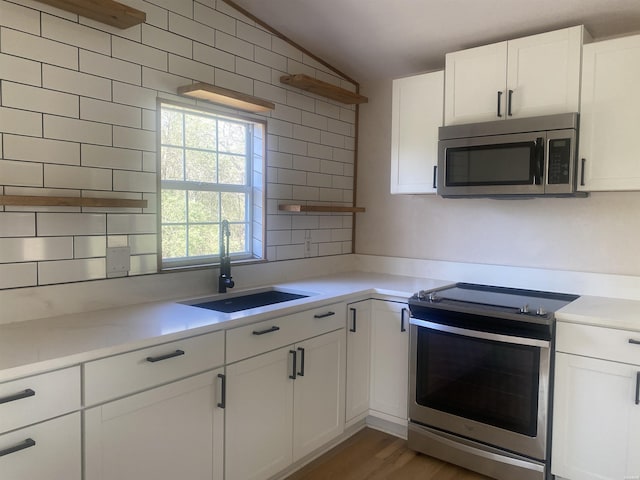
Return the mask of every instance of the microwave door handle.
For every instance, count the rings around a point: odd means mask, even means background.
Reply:
[[[535,151],[534,158],[535,156],[534,174],[533,185],[543,185],[544,167],[544,143],[545,139],[542,137],[537,137],[535,144]]]

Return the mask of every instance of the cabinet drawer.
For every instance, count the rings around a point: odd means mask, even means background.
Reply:
[[[50,480],[54,479],[75,480],[81,480],[81,444],[80,413],[76,412],[62,417],[18,430],[0,436],[0,478],[7,480]]]
[[[0,384],[0,432],[11,430],[71,412],[80,408],[80,366],[16,380]]]
[[[86,363],[84,370],[84,383],[85,405],[92,405],[139,391],[220,366],[224,363],[224,332],[215,333],[189,338]]]
[[[632,364],[640,365],[640,332],[636,332],[586,325],[558,322],[557,329],[556,351]]]
[[[346,307],[342,304],[334,304],[315,309],[277,318],[226,331],[227,353],[227,364],[272,350],[315,336],[344,327],[346,320]]]

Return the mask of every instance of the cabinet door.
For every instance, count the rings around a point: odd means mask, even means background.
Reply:
[[[640,190],[640,143],[638,139],[638,113],[640,106],[640,35],[585,45],[583,49],[582,91],[580,127],[580,154],[584,167],[580,174],[584,182],[578,186],[580,190],[589,191]]]
[[[85,450],[86,480],[137,480],[141,479],[172,480],[179,478],[198,480],[222,479],[222,461],[224,422],[223,410],[217,406],[221,396],[217,393],[219,369],[85,410]]]
[[[401,303],[373,300],[371,315],[371,369],[370,408],[384,415],[391,416],[390,420],[407,420],[408,376],[409,317],[406,303]]]
[[[80,413],[74,413],[62,417],[18,430],[0,436],[0,451],[4,453],[0,458],[0,479],[5,480],[81,480],[81,438]]]
[[[507,78],[507,117],[526,117],[578,111],[579,106],[581,53],[583,27],[579,26],[508,41]]]
[[[345,330],[341,329],[306,341],[296,345],[297,357],[297,376],[294,386],[293,439],[293,462],[297,461],[342,433],[344,428],[345,374],[346,341]]]
[[[292,463],[293,401],[293,380],[289,378],[293,371],[291,348],[286,347],[227,366],[226,427],[225,446],[226,450],[225,473],[225,480],[258,480],[268,478],[282,470]]]
[[[460,124],[496,120],[504,118],[506,111],[505,89],[507,74],[507,41],[495,44],[484,46],[447,54],[445,58],[445,125]],[[498,108],[498,98],[500,94],[500,108]]]
[[[346,420],[347,424],[358,421],[365,417],[368,412],[369,406],[370,368],[371,334],[371,300],[367,300],[348,305],[347,337],[346,394]]]
[[[392,123],[391,180],[391,193],[435,193],[435,169],[437,165],[438,141],[438,129],[443,123],[444,72],[440,71],[394,80],[393,84]]]
[[[552,465],[552,473],[569,479],[582,480],[619,480],[640,475],[638,467],[638,421],[640,406],[635,404],[637,373],[640,367],[567,354],[558,353],[556,357]]]

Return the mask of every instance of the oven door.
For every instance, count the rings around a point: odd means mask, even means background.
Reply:
[[[547,423],[549,388],[550,342],[545,340],[531,339],[465,329],[412,318],[410,330],[410,388],[409,413],[410,421],[438,429],[540,460],[546,459],[547,443]]]
[[[442,196],[533,195],[540,195],[545,193],[544,171],[546,132],[528,133],[466,138],[440,141],[438,159],[438,194]]]

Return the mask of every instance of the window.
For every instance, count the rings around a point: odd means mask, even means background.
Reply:
[[[263,221],[262,217],[263,175],[265,124],[261,122],[162,101],[159,105],[160,141],[159,152],[161,265],[163,269],[188,266],[210,265],[218,262],[220,254],[220,224],[224,219],[230,223],[229,253],[235,260],[263,258]]]

